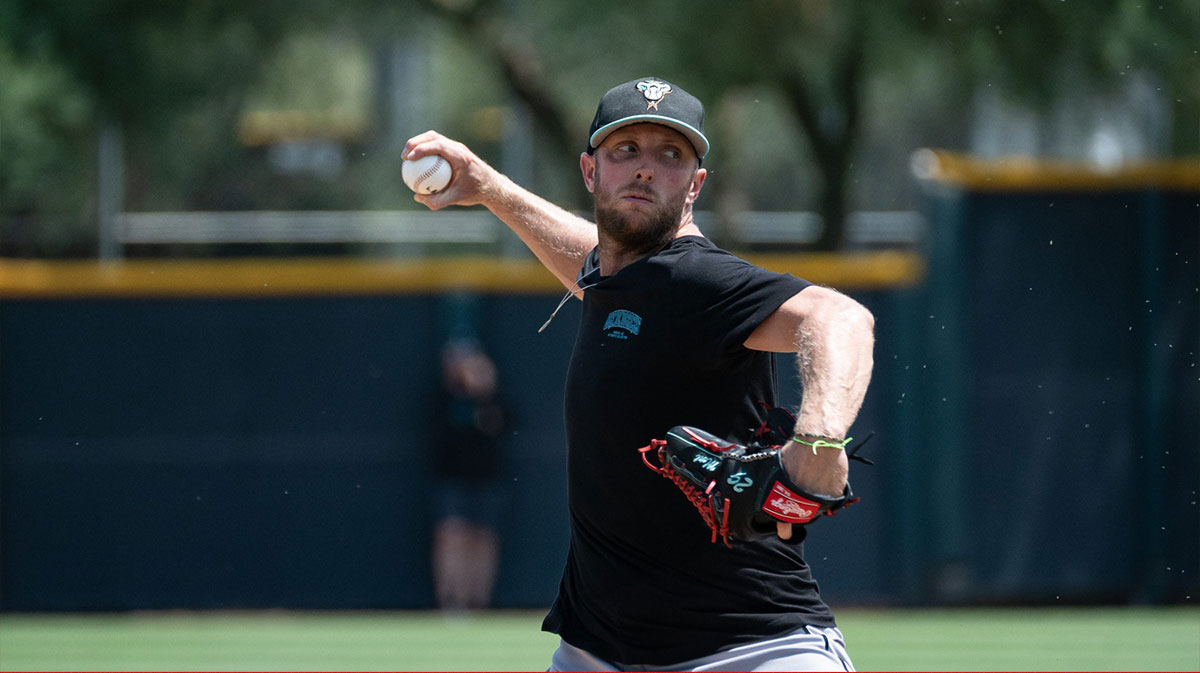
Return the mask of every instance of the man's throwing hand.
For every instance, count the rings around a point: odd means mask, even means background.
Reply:
[[[433,210],[437,210],[450,205],[468,206],[483,203],[497,181],[501,178],[500,174],[476,155],[462,143],[450,139],[433,130],[409,138],[400,158],[411,161],[432,155],[440,155],[449,162],[453,177],[447,187],[434,194],[414,194],[414,200]]]

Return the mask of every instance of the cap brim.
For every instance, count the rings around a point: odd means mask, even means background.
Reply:
[[[673,118],[660,115],[646,114],[641,114],[623,118],[602,126],[593,133],[589,140],[590,147],[597,148],[613,131],[625,126],[638,123],[655,123],[670,127],[684,135],[693,146],[699,159],[703,159],[709,150],[709,144],[705,136],[698,130],[690,125]]]

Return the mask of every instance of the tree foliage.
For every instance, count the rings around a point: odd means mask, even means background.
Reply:
[[[1115,91],[1130,77],[1148,77],[1170,109],[1170,154],[1197,153],[1200,10],[1195,0],[1157,4],[1130,0],[971,0],[895,0],[883,4],[859,0],[673,0],[597,3],[580,0],[349,0],[345,2],[197,0],[179,3],[146,0],[7,0],[0,7],[0,151],[5,155],[0,181],[1,246],[23,227],[17,238],[89,239],[95,177],[94,139],[99,118],[115,120],[126,133],[128,199],[142,207],[368,207],[392,204],[396,158],[366,142],[337,181],[273,175],[261,152],[238,143],[237,126],[250,98],[280,100],[301,89],[345,90],[316,82],[315,68],[292,67],[287,86],[263,85],[263,67],[301,36],[338,32],[367,52],[436,23],[472,54],[472,64],[512,100],[528,111],[555,172],[571,173],[597,98],[614,83],[650,74],[677,80],[707,103],[715,145],[710,165],[716,209],[774,207],[817,209],[828,225],[821,247],[840,246],[845,215],[867,191],[902,179],[902,166],[877,167],[925,143],[960,144],[973,95],[983,88],[1037,111],[1054,105],[1066,80]],[[438,82],[430,89],[442,97],[472,98],[454,82]],[[586,193],[574,191],[567,206],[586,207]],[[51,225],[56,213],[75,230]]]
[[[427,0],[442,16],[457,22],[485,44],[495,41],[488,35],[524,36],[524,67],[507,73],[512,90],[535,109],[550,134],[570,134],[562,121],[570,112],[570,101],[552,99],[547,93],[583,76],[612,83],[650,72],[678,80],[710,104],[710,116],[721,113],[723,100],[765,90],[778,95],[802,139],[791,152],[810,159],[817,172],[799,177],[816,183],[813,204],[828,225],[818,246],[831,249],[841,245],[855,161],[861,162],[860,146],[869,123],[865,110],[881,111],[868,100],[874,81],[912,78],[918,70],[937,63],[941,101],[938,113],[948,118],[965,116],[973,92],[983,86],[1036,109],[1053,104],[1064,77],[1081,77],[1098,88],[1113,87],[1128,75],[1149,73],[1174,100],[1173,152],[1195,152],[1197,62],[1193,36],[1200,34],[1200,13],[1193,3],[1145,4],[1131,0],[1066,1],[1060,0],[953,2],[906,0],[882,3],[859,0],[750,0],[734,3],[717,0],[664,0],[654,3],[529,2],[536,10],[505,19],[496,2],[455,3]],[[462,21],[465,15],[488,16],[486,32],[482,22]]]

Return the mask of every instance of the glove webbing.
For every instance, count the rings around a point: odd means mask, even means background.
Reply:
[[[694,484],[677,472],[661,464],[662,460],[661,448],[666,446],[666,440],[652,439],[649,445],[638,449],[647,467],[672,481],[684,494],[688,500],[700,513],[704,522],[712,532],[711,542],[715,543],[719,534],[725,545],[730,548],[728,519],[730,511],[730,503],[728,498],[724,498],[722,521],[718,525],[711,494],[717,483],[714,479],[703,493]],[[653,450],[659,456],[660,465],[651,464],[646,455]]]

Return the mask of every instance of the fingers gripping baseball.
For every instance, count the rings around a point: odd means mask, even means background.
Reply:
[[[450,205],[466,206],[483,203],[489,184],[497,178],[495,171],[470,150],[466,145],[448,138],[433,130],[411,137],[405,145],[401,158],[410,161],[433,155],[441,156],[449,163],[452,177],[448,185],[434,194],[414,193],[414,200],[435,211]]]

